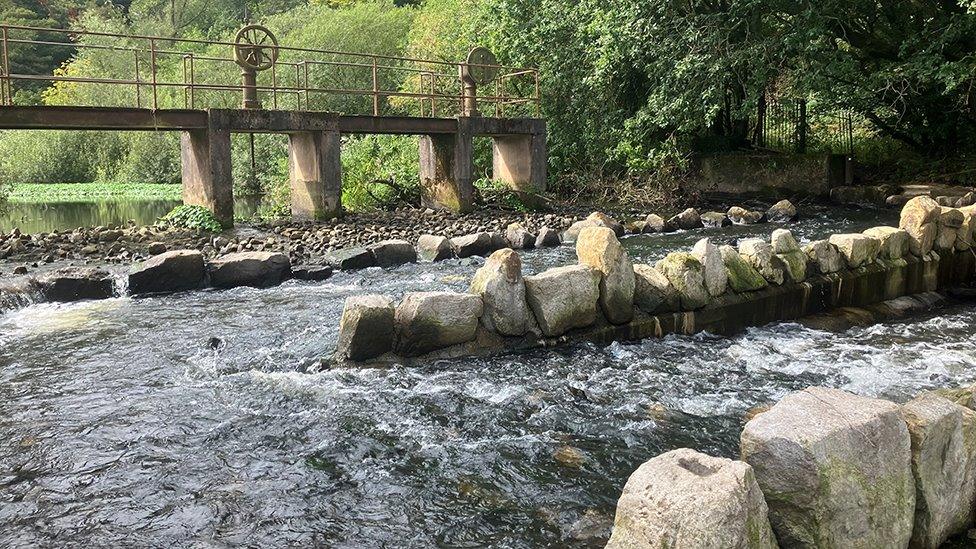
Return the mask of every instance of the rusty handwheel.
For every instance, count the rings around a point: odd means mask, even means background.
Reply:
[[[277,39],[271,31],[262,25],[247,25],[239,30],[235,38],[234,55],[235,62],[243,68],[257,71],[261,71],[271,68],[277,60],[279,51]]]

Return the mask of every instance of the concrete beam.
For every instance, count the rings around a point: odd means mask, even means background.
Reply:
[[[419,144],[420,160],[421,195],[423,205],[430,208],[464,212],[472,211],[474,205],[473,170],[473,141],[469,123],[464,119],[458,119],[458,132],[454,134],[421,135]]]
[[[211,211],[224,227],[233,227],[234,210],[233,199],[233,183],[231,165],[231,149],[230,132],[226,130],[203,130],[182,131],[181,148],[183,194],[183,204],[204,206]]]
[[[340,135],[338,131],[293,132],[289,136],[289,168],[291,192],[291,210],[294,218],[320,220],[341,216],[341,178]]]
[[[42,129],[151,131],[203,129],[208,127],[207,111],[176,109],[156,110],[137,108],[104,107],[42,106],[1,106],[0,111],[0,129]]]
[[[506,135],[493,137],[493,179],[506,185],[514,191],[537,194],[545,192],[547,180],[546,135],[544,131],[542,133],[523,135]]]

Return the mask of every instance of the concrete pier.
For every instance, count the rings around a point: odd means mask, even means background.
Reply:
[[[497,136],[493,138],[493,180],[504,184],[513,190],[526,193],[537,194],[545,192],[547,179],[546,135],[544,130],[540,133],[535,133],[524,135],[511,135]]]
[[[466,124],[459,123],[459,133],[444,135],[421,135],[419,146],[420,166],[420,180],[422,205],[435,209],[448,210],[456,212],[468,212],[473,209],[474,201],[472,152],[473,145],[471,132],[462,130]]]
[[[207,128],[209,129],[183,131],[181,138],[181,154],[183,193],[183,204],[202,206],[212,211],[219,222],[225,227],[232,227],[234,218],[230,131],[223,129]]]
[[[338,131],[315,131],[289,133],[289,167],[291,198],[291,210],[293,217],[300,219],[321,220],[333,218],[341,215],[341,178],[340,135]]]

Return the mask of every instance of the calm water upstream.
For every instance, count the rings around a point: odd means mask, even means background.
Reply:
[[[160,298],[112,300],[64,305],[38,304],[0,316],[0,546],[275,547],[306,545],[338,547],[520,547],[597,545],[626,477],[642,462],[661,451],[683,446],[734,457],[744,411],[811,384],[839,387],[903,401],[922,389],[976,380],[976,312],[970,308],[946,309],[933,315],[830,335],[788,323],[760,327],[732,339],[703,335],[597,347],[589,344],[489,358],[442,361],[421,367],[304,372],[333,347],[344,297],[359,293],[465,288],[473,268],[447,262],[342,273],[323,283],[290,282],[270,290],[204,291]],[[706,234],[768,234],[774,226],[629,238],[624,242],[639,260],[651,261]],[[791,226],[804,239],[877,224],[881,214],[839,210]],[[525,253],[528,272],[573,260],[572,247]]]

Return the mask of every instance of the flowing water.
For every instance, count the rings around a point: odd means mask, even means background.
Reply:
[[[314,370],[320,358],[332,351],[344,297],[360,293],[464,288],[475,267],[449,262],[340,273],[324,283],[289,282],[277,288],[195,292],[148,299],[125,298],[63,305],[35,304],[0,317],[0,547],[65,546],[274,547],[309,545],[336,547],[477,547],[600,546],[625,479],[638,465],[656,453],[683,446],[734,458],[744,411],[809,385],[827,385],[902,401],[923,389],[976,380],[973,328],[976,312],[966,307],[944,309],[926,316],[831,335],[782,322],[729,338],[702,335],[599,346],[584,344],[487,358],[447,360],[412,368]],[[651,261],[704,235],[767,234],[774,226],[627,238],[625,244],[639,261]],[[805,239],[878,224],[878,212],[829,211],[791,227]],[[527,272],[574,260],[572,247],[524,253]]]

